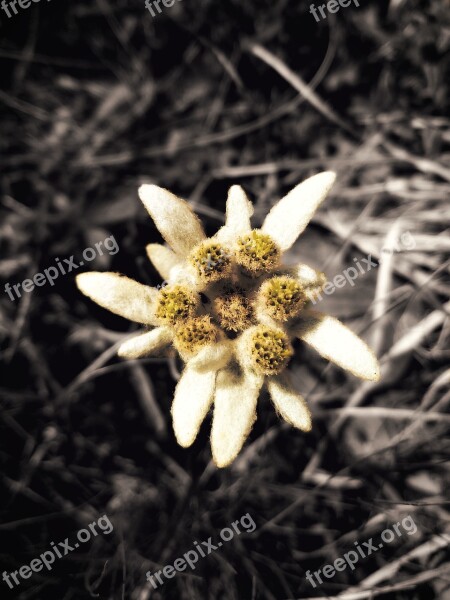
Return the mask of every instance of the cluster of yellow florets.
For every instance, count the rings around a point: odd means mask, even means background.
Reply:
[[[258,326],[250,333],[250,352],[254,370],[259,373],[265,375],[273,375],[281,372],[285,367],[289,359],[293,355],[293,350],[288,338],[282,330],[275,329],[264,326]]]
[[[155,316],[163,323],[169,325],[175,325],[193,315],[199,303],[199,296],[184,286],[179,285],[163,287],[159,293],[155,309]]]
[[[218,327],[212,323],[210,316],[206,315],[199,317],[192,317],[187,320],[176,328],[174,344],[181,356],[192,356],[203,347],[217,342],[221,338],[221,333]]]
[[[213,306],[214,311],[221,327],[228,331],[239,332],[244,330],[253,324],[254,320],[254,313],[252,304],[246,296],[242,288],[228,290],[214,299]]]
[[[253,230],[248,234],[238,239],[236,254],[236,262],[245,270],[247,274],[253,277],[257,277],[265,272],[269,272],[279,264],[281,254],[279,249],[270,236],[257,230]]]
[[[258,295],[260,304],[267,314],[275,320],[284,321],[297,316],[307,301],[307,297],[301,284],[292,278],[287,276],[281,276],[266,280],[261,287]]]
[[[231,258],[229,252],[221,244],[208,240],[199,245],[191,254],[190,261],[195,270],[197,275],[203,282],[210,283],[220,280],[230,275],[231,271]]]
[[[258,230],[254,230],[238,239],[232,252],[213,238],[196,245],[188,260],[196,275],[201,295],[180,284],[163,287],[159,292],[155,308],[156,317],[165,325],[173,328],[175,346],[182,356],[192,356],[202,348],[221,339],[232,338],[239,334],[252,330],[251,346],[252,368],[259,373],[268,374],[278,373],[283,369],[292,353],[292,348],[280,325],[297,316],[309,299],[302,283],[288,275],[271,275],[279,263],[281,252],[270,236]],[[254,327],[262,315],[266,324],[268,318],[277,322],[276,329],[261,325]]]

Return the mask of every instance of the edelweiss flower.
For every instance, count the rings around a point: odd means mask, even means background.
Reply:
[[[262,386],[266,385],[276,409],[287,422],[304,431],[311,430],[311,416],[305,401],[292,387],[285,367],[293,353],[292,340],[299,337],[324,357],[361,378],[371,380],[379,379],[379,364],[366,344],[335,318],[308,309],[308,303],[321,291],[326,280],[324,275],[303,264],[289,268],[282,265],[282,254],[291,247],[306,226],[334,183],[335,173],[325,172],[308,179],[296,187],[274,206],[266,218],[261,229],[252,229],[250,221],[254,209],[241,187],[233,186],[228,195],[225,225],[211,238],[207,238],[200,222],[187,203],[161,188],[144,184],[139,191],[140,197],[168,245],[150,244],[147,248],[148,256],[168,285],[160,289],[148,287],[115,273],[86,273],[76,277],[79,289],[98,304],[125,318],[141,323],[152,329],[123,343],[119,350],[119,356],[136,359],[160,351],[172,343],[187,364],[176,387],[172,408],[173,426],[178,443],[186,448],[192,444],[209,409],[214,404],[211,444],[214,462],[220,467],[228,466],[239,453],[256,418],[256,405]]]

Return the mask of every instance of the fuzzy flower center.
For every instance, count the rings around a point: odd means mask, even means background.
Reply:
[[[220,325],[226,330],[236,332],[242,331],[250,326],[253,320],[253,309],[247,297],[243,294],[242,290],[234,290],[217,297],[212,303]]]
[[[161,320],[164,324],[170,325],[174,325],[191,317],[194,313],[199,303],[198,296],[188,289],[180,285],[166,287],[160,290],[156,303],[155,312],[157,318]]]
[[[239,238],[237,243],[236,262],[243,267],[246,272],[250,275],[256,277],[265,271],[269,271],[277,266],[280,260],[280,250],[270,236],[254,229],[253,231]]]
[[[253,365],[256,371],[265,375],[272,375],[280,373],[285,367],[289,359],[293,355],[293,350],[286,335],[283,331],[263,326],[258,326],[252,335],[250,345]]]
[[[215,282],[228,276],[231,272],[231,257],[229,252],[222,245],[215,242],[207,240],[195,248],[190,257],[190,262],[200,279],[207,283]]]
[[[205,346],[213,344],[219,340],[220,334],[220,330],[211,322],[211,318],[208,315],[199,317],[192,317],[187,320],[176,328],[174,344],[180,354],[190,356],[195,354]]]
[[[267,280],[261,287],[259,294],[259,298],[262,304],[265,313],[276,320],[285,321],[297,315],[303,307],[307,299],[302,287],[298,282],[291,278],[286,276],[280,276]]]

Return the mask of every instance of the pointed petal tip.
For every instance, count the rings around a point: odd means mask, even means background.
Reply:
[[[170,192],[164,188],[161,187],[154,184],[142,184],[138,189],[138,193],[139,197],[148,211],[151,213],[152,210],[157,210],[159,206],[163,203],[168,200],[169,202],[173,198],[179,199]],[[152,218],[154,216],[151,214]]]
[[[161,187],[151,184],[142,184],[138,190],[138,194],[146,209],[154,221],[156,226],[165,240],[176,253],[182,256],[189,254],[193,247],[205,239],[206,236],[200,221],[186,201],[178,197],[171,192]]]
[[[229,466],[239,454],[257,418],[256,410],[257,402],[261,385],[256,385],[254,381],[244,373],[239,377],[229,370],[224,370],[219,372],[215,394],[213,420],[211,432],[211,447],[213,460],[217,467],[222,468]]]
[[[228,193],[228,200],[236,201],[240,201],[244,203],[248,203],[252,209],[253,208],[251,203],[243,187],[237,184],[234,184],[229,188]]]
[[[381,377],[381,369],[378,361],[374,355],[374,362],[375,362],[373,375],[371,374],[367,375],[367,380],[370,381],[376,382],[380,381]]]
[[[118,273],[108,272],[87,272],[76,275],[75,279],[78,289],[86,296],[95,302],[101,305],[101,298],[103,294],[104,286],[113,281],[120,281],[122,278],[127,279],[126,277]]]
[[[335,182],[337,177],[337,173],[333,171],[324,171],[312,176],[308,179],[306,181],[312,188],[320,191],[325,198],[328,194]]]
[[[356,377],[365,381],[376,382],[380,381],[381,377],[381,368],[378,360],[372,349],[360,338],[358,338],[363,346],[360,350],[360,355],[366,354],[366,356],[363,367],[356,368],[356,363],[354,366],[354,370],[344,367]]]
[[[333,171],[325,171],[323,172],[318,174],[318,176],[322,176],[324,179],[328,180],[330,184],[333,184],[335,182],[337,175],[337,173]]]
[[[317,311],[308,310],[303,312],[303,321],[297,329],[296,335],[320,354],[323,358],[327,359],[361,379],[371,381],[380,381],[380,368],[377,358],[369,346],[346,326],[335,318]]]
[[[153,184],[142,184],[138,189],[138,194],[141,200],[144,202],[154,197],[156,193],[163,189]]]
[[[183,431],[177,429],[173,422],[172,425],[176,441],[179,446],[186,449],[192,446],[195,441],[197,434],[190,434]]]
[[[172,423],[176,439],[179,445],[185,448],[190,447],[194,442],[201,426],[212,404],[215,386],[216,372],[212,371],[204,373],[200,373],[187,366],[184,371],[176,387],[171,409]]]
[[[122,317],[132,321],[148,324],[155,324],[155,318],[153,308],[153,301],[156,293],[155,289],[137,282],[121,274],[112,272],[89,272],[78,275],[76,283],[81,292],[93,301],[104,308]]]
[[[131,350],[129,345],[124,342],[119,348],[117,352],[117,356],[120,358],[127,359],[134,359],[137,357],[133,356],[132,350]]]
[[[251,226],[250,219],[254,211],[253,205],[247,196],[243,188],[239,185],[234,185],[229,188],[226,206],[226,221],[224,226],[220,228],[215,237],[221,242],[232,245],[236,242],[237,238],[247,233],[251,230]]]
[[[336,178],[336,174],[331,171],[324,171],[308,178],[296,186],[276,204],[272,208],[266,217],[262,226],[262,231],[272,237],[283,252],[291,247],[307,226],[316,211],[327,196]]]
[[[230,460],[225,459],[224,457],[220,458],[213,453],[213,461],[216,467],[219,468],[225,468],[231,465],[234,460],[234,458]]]
[[[182,448],[187,449],[192,446],[192,445],[195,440],[191,440],[185,441],[178,439],[177,438],[177,442]]]
[[[151,243],[146,246],[146,252],[150,261],[164,280],[169,280],[171,272],[174,267],[179,267],[182,263],[179,257],[169,248],[161,244],[155,243]]]
[[[133,337],[123,342],[119,348],[117,353],[119,357],[127,359],[136,359],[150,355],[163,349],[171,343],[173,335],[168,327],[158,327],[150,331]]]
[[[312,431],[312,416],[306,401],[293,387],[286,373],[282,375],[268,379],[267,386],[271,397],[277,412],[287,422],[291,425],[306,433]]]
[[[94,285],[95,281],[98,281],[97,276],[102,274],[98,272],[86,272],[76,275],[75,278],[76,284],[79,290],[86,294],[87,291]]]

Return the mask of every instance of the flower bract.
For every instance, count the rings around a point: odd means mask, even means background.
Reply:
[[[290,381],[288,366],[293,353],[293,341],[299,339],[330,361],[361,379],[376,380],[380,377],[377,358],[363,341],[337,319],[310,309],[309,304],[321,291],[326,281],[325,275],[306,265],[288,266],[283,265],[283,255],[295,242],[327,195],[335,180],[335,173],[324,172],[311,177],[297,186],[273,206],[260,228],[251,227],[253,207],[241,186],[232,186],[228,195],[225,223],[212,238],[207,237],[200,221],[186,202],[164,189],[153,185],[141,185],[139,196],[167,244],[148,244],[147,255],[166,283],[159,289],[141,284],[117,273],[85,273],[77,276],[78,287],[89,298],[116,314],[145,326],[146,330],[121,344],[118,352],[121,357],[135,359],[163,352],[173,344],[186,365],[176,388],[171,411],[176,439],[183,448],[192,445],[209,410],[213,409],[211,444],[213,458],[218,468],[230,465],[239,453],[257,417],[257,401],[263,386],[267,389],[278,414],[294,427],[308,433],[312,426],[311,413],[304,398],[297,392]]]

